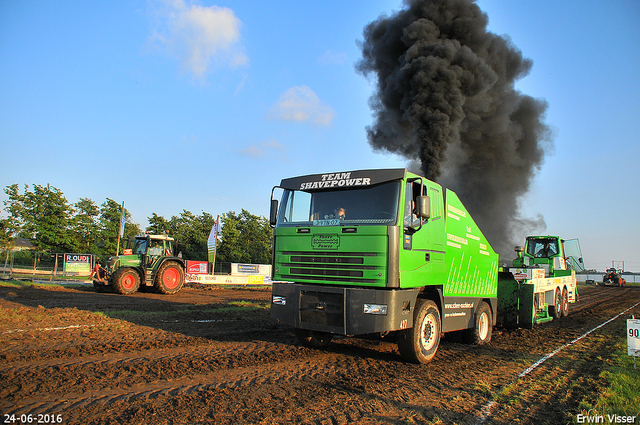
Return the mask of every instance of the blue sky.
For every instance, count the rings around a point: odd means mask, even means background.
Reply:
[[[368,100],[375,86],[354,70],[354,63],[362,57],[356,41],[361,40],[364,26],[382,14],[402,8],[402,2],[377,0],[340,2],[182,1],[41,2],[0,0],[0,142],[4,160],[0,170],[0,185],[50,184],[62,190],[71,204],[83,196],[101,204],[107,197],[124,203],[142,229],[153,212],[168,218],[185,210],[215,215],[243,209],[267,216],[271,188],[285,177],[311,173],[406,166],[405,159],[371,150],[366,140],[365,127],[373,122]],[[640,272],[640,195],[638,171],[640,160],[640,3],[635,0],[593,1],[567,1],[481,0],[476,3],[489,15],[489,31],[507,36],[534,63],[531,73],[517,83],[518,90],[549,103],[546,121],[554,131],[554,144],[522,205],[524,217],[544,216],[548,233],[580,239],[587,267],[602,270],[614,261],[625,261],[626,269]]]

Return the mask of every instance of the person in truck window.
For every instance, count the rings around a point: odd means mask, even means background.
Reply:
[[[420,219],[418,218],[415,206],[415,201],[411,199],[411,203],[409,209],[407,204],[405,207],[404,226],[406,227],[418,227],[420,224]]]
[[[555,242],[551,243],[547,240],[543,245],[541,249],[537,252],[536,257],[541,258],[548,258],[558,253],[558,251],[557,246]]]
[[[341,207],[336,210],[335,217],[339,219],[344,220],[346,219],[346,209]]]

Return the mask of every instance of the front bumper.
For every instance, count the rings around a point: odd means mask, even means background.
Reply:
[[[328,286],[273,282],[272,289],[271,317],[297,328],[326,332],[343,335],[361,335],[406,329],[413,327],[413,312],[419,289],[356,288],[352,287]]]

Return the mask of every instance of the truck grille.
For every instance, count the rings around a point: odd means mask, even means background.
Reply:
[[[375,253],[351,252],[338,253],[334,252],[283,252],[288,261],[283,262],[280,266],[282,275],[280,277],[285,280],[299,281],[320,282],[364,283],[374,283],[379,282],[383,276],[382,267],[367,264],[369,259],[374,259],[379,255]],[[381,273],[374,273],[380,268]]]

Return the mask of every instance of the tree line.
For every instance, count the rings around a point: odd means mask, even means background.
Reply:
[[[25,185],[22,191],[17,183],[3,189],[8,198],[4,203],[4,217],[0,217],[0,248],[11,249],[18,237],[30,240],[37,250],[55,253],[89,253],[105,259],[116,254],[122,205],[109,197],[100,205],[88,198],[80,198],[76,203],[70,203],[59,189],[51,185]],[[242,209],[240,213],[230,211],[221,215],[216,262],[252,263],[267,264],[271,261],[272,232],[267,219]],[[176,241],[179,249],[185,259],[206,261],[208,257],[207,240],[216,217],[204,211],[200,215],[184,210],[178,215],[167,219],[154,213],[148,218],[149,224],[144,230],[156,234],[168,232]],[[125,224],[123,242],[144,233],[139,224],[132,222],[131,214],[124,208]],[[120,253],[124,244],[121,240]]]

